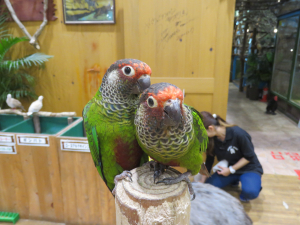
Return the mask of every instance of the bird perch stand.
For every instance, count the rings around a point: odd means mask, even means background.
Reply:
[[[127,178],[118,182],[116,189],[115,203],[116,207],[116,225],[150,225],[154,224],[171,225],[188,225],[190,220],[190,211],[191,207],[190,196],[186,182],[182,181],[174,185],[154,184],[154,179],[153,177],[154,171],[150,171],[150,167],[146,165],[132,170],[132,183]],[[159,179],[170,177],[176,177],[180,174],[177,170],[167,170],[161,175]]]

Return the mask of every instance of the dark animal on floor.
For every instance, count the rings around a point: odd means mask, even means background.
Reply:
[[[269,114],[276,115],[275,110],[276,112],[278,104],[277,102],[278,98],[279,97],[275,96],[268,102],[268,104],[266,108],[266,113]]]
[[[191,206],[190,225],[249,225],[253,224],[252,220],[249,218],[240,202],[235,198],[223,190],[213,186],[209,184],[198,183],[192,183],[193,188],[197,197],[194,201],[191,202]]]

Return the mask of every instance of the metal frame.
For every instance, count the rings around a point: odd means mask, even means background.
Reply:
[[[116,24],[116,13],[115,4],[115,0],[112,0],[113,6],[113,21],[68,21],[66,20],[65,5],[65,0],[62,0],[63,13],[64,21],[65,24]]]
[[[293,12],[282,15],[278,17],[277,26],[278,28],[279,21],[288,18],[298,16],[299,20],[298,26],[297,29],[297,33],[296,37],[294,50],[293,52],[293,56],[292,61],[293,59],[290,75],[289,85],[287,97],[286,97],[275,91],[271,89],[273,81],[273,78],[271,81],[270,87],[271,93],[275,94],[276,95],[281,99],[291,105],[298,109],[300,109],[300,105],[297,104],[291,100],[291,95],[292,87],[294,79],[295,71],[295,65],[297,58],[297,53],[299,48],[299,44],[300,40],[299,41],[300,23],[300,10]],[[272,70],[274,73],[276,55],[275,53],[274,55],[273,66],[273,70]],[[277,36],[276,34],[275,47],[275,52],[276,54],[277,41]]]

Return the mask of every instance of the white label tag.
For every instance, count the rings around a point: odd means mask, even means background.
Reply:
[[[37,146],[50,146],[49,141],[49,137],[47,136],[43,136],[35,137],[24,135],[17,135],[17,140],[19,145]]]
[[[0,143],[14,143],[14,135],[12,134],[10,135],[0,135]]]
[[[0,154],[16,154],[16,149],[14,143],[13,145],[11,144],[6,144],[8,145],[2,144],[0,146]]]
[[[61,150],[67,151],[71,151],[86,152],[90,152],[89,146],[87,141],[68,140],[61,140]]]

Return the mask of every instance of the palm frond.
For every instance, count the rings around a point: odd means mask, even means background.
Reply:
[[[0,39],[5,38],[3,37],[8,36],[10,35],[6,33],[9,31],[7,30],[5,25],[3,24],[5,23],[7,18],[8,18],[8,12],[3,12],[0,16]],[[2,13],[3,10],[4,9],[0,9]]]
[[[1,63],[2,64],[1,67],[5,67],[9,69],[9,71],[15,69],[13,70],[17,70],[21,68],[35,66],[42,66],[48,59],[54,57],[41,53],[36,53],[31,55],[20,59],[14,60],[6,60]]]
[[[10,36],[8,37],[2,38],[0,41],[0,63],[3,60],[5,55],[10,48],[14,45],[20,42],[26,41],[30,40],[26,37],[16,37]]]

